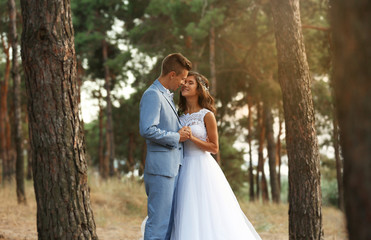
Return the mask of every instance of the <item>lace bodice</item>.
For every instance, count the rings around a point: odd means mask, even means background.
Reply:
[[[192,135],[204,141],[206,141],[207,137],[207,133],[206,128],[204,121],[204,116],[211,110],[206,109],[202,109],[199,111],[194,113],[188,114],[183,114],[180,118],[180,119],[182,126],[188,126],[190,127],[192,131]],[[199,148],[192,142],[188,140],[188,141],[185,142],[184,147],[184,154],[187,155],[195,154],[201,152],[205,152]]]
[[[182,126],[187,126],[191,127],[192,133],[194,136],[202,140],[206,141],[207,137],[207,134],[205,125],[204,120],[204,116],[211,110],[205,109],[201,109],[200,111],[193,113],[189,114],[185,114],[180,117],[180,119]]]

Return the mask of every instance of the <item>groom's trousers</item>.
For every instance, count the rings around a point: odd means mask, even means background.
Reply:
[[[173,209],[174,201],[179,173],[179,170],[177,175],[173,177],[170,177],[145,173],[144,178],[146,193],[148,197],[148,219],[146,223],[145,229],[144,240],[169,240],[170,238],[173,223],[174,219],[174,211]]]

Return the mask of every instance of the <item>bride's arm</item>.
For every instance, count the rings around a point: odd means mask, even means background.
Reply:
[[[208,141],[204,141],[196,137],[191,134],[190,139],[193,142],[200,148],[205,151],[211,152],[211,153],[215,154],[217,153],[219,149],[218,138],[217,125],[215,117],[213,113],[210,112],[205,115],[204,120],[207,132],[208,137]]]

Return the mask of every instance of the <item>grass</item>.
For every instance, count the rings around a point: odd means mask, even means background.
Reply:
[[[104,240],[119,240],[123,239],[128,240],[140,238],[140,226],[146,214],[146,197],[143,183],[139,181],[125,178],[121,179],[110,179],[106,181],[101,181],[98,176],[93,174],[89,176],[89,185],[91,189],[91,201],[99,239]],[[26,196],[28,202],[26,206],[17,204],[14,184],[12,185],[0,188],[0,239],[13,240],[37,240],[36,219],[36,205],[32,182],[26,182]],[[283,204],[276,205],[268,203],[264,204],[257,202],[249,202],[240,200],[240,205],[248,218],[261,236],[263,240],[288,240],[288,204]],[[337,209],[330,207],[322,207],[323,221],[323,226],[326,239],[335,240],[346,240],[345,220],[342,212]]]

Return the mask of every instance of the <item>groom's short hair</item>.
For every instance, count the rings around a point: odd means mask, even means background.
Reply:
[[[178,76],[184,69],[190,71],[192,68],[192,63],[185,57],[180,53],[172,53],[165,57],[162,63],[161,75],[164,76],[165,76],[172,71],[174,71]]]

